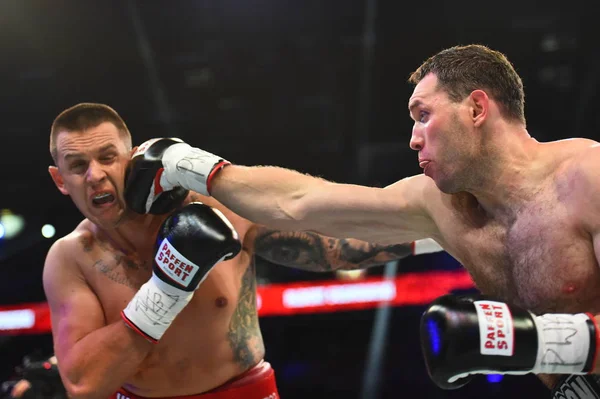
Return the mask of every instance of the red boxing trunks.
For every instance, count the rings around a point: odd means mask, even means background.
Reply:
[[[122,388],[110,397],[110,399],[191,399],[195,398],[204,399],[280,399],[275,382],[274,371],[268,362],[261,361],[257,365],[231,380],[220,386],[210,391],[194,395],[166,397],[162,398],[148,398],[136,395]]]

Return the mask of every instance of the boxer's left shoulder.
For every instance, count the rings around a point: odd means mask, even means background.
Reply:
[[[585,185],[590,184],[593,186],[588,188],[599,188],[600,182],[600,143],[592,142],[588,145],[584,146],[573,156],[568,164],[569,169],[574,175],[579,177],[581,183]]]
[[[559,198],[566,202],[573,202],[577,204],[578,213],[582,213],[583,209],[594,210],[600,209],[600,201],[596,200],[600,197],[600,143],[589,141],[588,145],[581,146],[576,154],[565,159],[561,166],[556,171],[554,178],[555,185],[558,189]],[[597,204],[598,207],[594,206],[590,207],[590,204]]]
[[[569,139],[551,142],[543,145],[550,151],[545,151],[543,157],[548,160],[547,165],[559,175],[580,175],[585,168],[593,165],[597,166],[600,162],[600,143],[593,140],[577,138],[575,139]]]
[[[591,166],[598,166],[600,163],[600,143],[592,142],[590,145],[583,147],[578,158],[580,160],[582,167]]]

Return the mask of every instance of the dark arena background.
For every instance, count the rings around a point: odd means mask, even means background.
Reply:
[[[594,2],[513,0],[499,2],[453,1],[404,2],[391,0],[0,0],[0,190],[0,377],[5,397],[26,364],[46,359],[53,354],[49,315],[41,279],[45,255],[53,241],[69,233],[82,218],[69,198],[59,194],[47,171],[52,162],[48,149],[49,126],[60,111],[79,102],[103,102],[115,108],[127,123],[136,145],[152,137],[174,136],[240,164],[283,166],[339,182],[381,186],[421,172],[416,155],[408,146],[412,125],[406,108],[412,89],[407,76],[429,56],[446,47],[477,42],[506,53],[525,83],[527,128],[539,142],[574,137],[600,138],[600,26]],[[479,376],[460,390],[442,391],[427,376],[420,346],[419,319],[426,305],[442,294],[477,291],[461,265],[444,251],[409,258],[356,273],[313,273],[282,267],[257,258],[258,304],[267,360],[273,365],[282,398],[549,398],[549,392],[535,376]]]

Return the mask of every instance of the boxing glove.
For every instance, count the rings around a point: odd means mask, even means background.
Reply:
[[[180,206],[190,192],[182,187],[174,187],[167,190],[160,186],[160,178],[163,172],[162,158],[166,149],[175,144],[182,143],[180,139],[172,138],[150,140],[139,146],[129,163],[126,171],[124,196],[128,207],[138,213],[166,214]]]
[[[214,266],[221,261],[233,258],[241,251],[241,245],[237,232],[220,211],[200,203],[192,203],[168,216],[161,226],[156,241],[152,277],[138,291],[121,314],[125,322],[136,331],[152,342],[158,342],[175,318],[191,300],[194,292],[203,281]]]
[[[518,375],[530,373],[567,374],[584,374],[590,372],[594,367],[598,329],[592,316],[587,314],[545,314],[539,317],[520,307],[489,299],[483,296],[462,296],[446,295],[433,302],[422,315],[420,328],[422,349],[430,378],[442,389],[458,389],[467,383],[473,374],[513,374]]]
[[[176,138],[160,138],[147,141],[138,147],[130,162],[130,171],[126,179],[125,198],[128,205],[132,210],[138,213],[156,213],[163,210],[165,203],[169,203],[168,198],[163,200],[165,193],[171,193],[177,199],[188,189],[209,196],[210,182],[215,173],[231,163],[215,155],[193,147]]]

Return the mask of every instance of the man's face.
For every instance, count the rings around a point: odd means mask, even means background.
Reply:
[[[57,167],[50,167],[50,173],[59,190],[64,194],[70,196],[77,207],[83,214],[87,218],[96,224],[108,228],[116,226],[122,218],[126,209],[123,195],[125,174],[131,152],[115,125],[105,122],[84,132],[60,132],[56,138],[57,148]]]
[[[469,119],[467,107],[460,103],[452,102],[446,92],[438,88],[436,75],[429,74],[417,84],[409,101],[410,116],[414,121],[410,145],[413,150],[418,151],[418,158],[419,164],[424,170],[424,174],[433,179],[440,190],[447,193],[460,191],[464,182],[464,173],[468,175],[475,143],[469,127]]]

